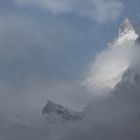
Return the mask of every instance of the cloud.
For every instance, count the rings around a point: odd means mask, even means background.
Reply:
[[[20,14],[13,13],[0,16],[0,75],[0,92],[1,106],[0,110],[9,109],[12,111],[17,108],[24,109],[34,108],[40,111],[45,104],[47,100],[51,100],[56,101],[72,108],[82,108],[86,104],[87,100],[89,100],[80,88],[77,80],[75,81],[76,78],[71,81],[69,79],[75,68],[67,63],[73,59],[74,51],[77,58],[77,53],[79,54],[79,47],[77,52],[71,48],[75,43],[81,42],[85,36],[75,29],[66,23],[57,21],[58,22],[51,21],[43,23],[26,14]],[[77,97],[77,99],[74,98]]]
[[[21,15],[15,14],[9,14],[5,15],[1,15],[0,18],[0,62],[1,68],[0,66],[0,71],[1,95],[0,93],[1,101],[1,105],[6,106],[0,109],[11,108],[12,108],[12,103],[14,107],[21,107],[24,99],[25,91],[28,86],[33,87],[32,84],[35,83],[40,80],[43,74],[43,73],[47,75],[48,70],[43,59],[44,51],[44,45],[46,41],[43,30],[42,29],[39,23],[30,17],[29,16],[20,14]],[[46,51],[48,49],[46,48],[45,48]]]
[[[89,18],[94,20],[100,23],[104,23],[109,21],[113,21],[117,19],[121,14],[123,7],[123,3],[121,1],[107,0],[108,1],[102,0],[90,0],[86,5],[87,6],[86,8],[82,8],[82,10],[80,10],[80,13],[81,15],[89,17]]]
[[[65,14],[72,14],[87,18],[91,20],[93,20],[99,23],[104,23],[116,20],[121,14],[123,9],[123,4],[121,1],[113,0],[81,0],[59,0],[39,0],[41,1],[33,0],[14,0],[14,1],[18,6],[22,7],[26,6],[30,6],[39,7],[39,8],[48,10],[52,13],[56,15]]]
[[[44,33],[39,23],[30,17],[26,15],[11,14],[7,14],[9,15],[0,16],[0,61],[3,66],[0,70],[6,80],[6,76],[9,79],[13,77],[14,78],[18,77],[22,71],[24,71],[31,68],[31,64],[34,68],[36,62],[41,61],[41,51],[43,48],[46,41]],[[24,68],[25,65],[29,67]],[[40,51],[37,49],[42,48]],[[9,72],[11,72],[11,76],[10,74]],[[37,59],[38,56],[38,60]]]

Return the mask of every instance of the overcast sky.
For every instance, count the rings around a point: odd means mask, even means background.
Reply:
[[[0,3],[0,77],[1,97],[7,101],[7,94],[9,99],[12,95],[20,96],[27,95],[29,101],[25,98],[26,102],[34,103],[32,105],[44,104],[45,100],[50,99],[60,102],[63,100],[69,107],[71,103],[76,105],[79,101],[79,106],[85,102],[85,95],[81,93],[77,87],[77,81],[82,80],[90,62],[94,59],[95,55],[108,45],[106,44],[116,37],[119,25],[126,16],[137,25],[140,23],[140,12],[139,7],[140,3],[139,0],[65,0],[1,0]],[[15,100],[14,96],[11,100]],[[24,100],[23,96],[21,100]]]

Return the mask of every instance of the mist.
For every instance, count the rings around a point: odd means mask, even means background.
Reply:
[[[61,23],[57,24],[47,22],[47,26],[44,30],[45,25],[32,17],[26,14],[11,14],[7,13],[6,15],[0,15],[0,66],[1,64],[0,73],[0,93],[1,91],[0,98],[1,105],[0,108],[1,112],[4,114],[8,113],[9,118],[10,118],[9,114],[17,114],[20,112],[27,110],[36,110],[40,116],[43,108],[48,100],[51,100],[55,102],[76,110],[81,110],[87,104],[91,97],[85,94],[84,87],[81,87],[81,82],[78,76],[74,78],[70,75],[74,70],[73,66],[67,68],[67,66],[63,66],[62,60],[56,52],[60,53],[63,57],[65,56],[64,51],[63,44],[66,45],[66,49],[68,48],[67,44],[72,45],[74,44],[70,43],[65,43],[64,40],[68,40],[72,36],[70,40],[74,40],[76,36],[82,37],[78,31],[73,31],[69,25],[65,23]],[[63,33],[65,39],[60,37],[59,33]],[[67,73],[63,69],[67,69]],[[59,42],[62,42],[59,47]],[[57,63],[61,64],[59,67]],[[68,76],[65,78],[66,73]],[[56,35],[56,29],[58,33]],[[68,71],[72,71],[71,73]],[[69,33],[69,35],[66,34]]]

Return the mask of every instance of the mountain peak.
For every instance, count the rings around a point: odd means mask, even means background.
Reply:
[[[48,101],[44,108],[43,107],[42,113],[44,117],[51,118],[49,119],[55,122],[56,120],[61,118],[62,120],[69,121],[77,121],[82,119],[80,115],[80,112],[75,112],[77,111],[72,110],[61,105],[55,103],[51,101]]]
[[[138,42],[139,44],[140,42],[140,36],[139,34],[135,29],[133,25],[130,21],[130,20],[126,18],[122,23],[119,28],[119,34],[117,38],[111,43],[109,43],[109,47],[108,47],[109,49],[127,46],[129,46],[125,44],[131,43],[129,44],[134,44]]]
[[[133,25],[127,17],[122,23],[119,29],[119,36],[121,36],[130,32],[135,32]]]

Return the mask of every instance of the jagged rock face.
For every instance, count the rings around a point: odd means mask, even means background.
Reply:
[[[121,36],[130,32],[133,32],[134,30],[133,26],[129,20],[127,19],[125,19],[123,23],[121,25],[119,29],[119,36]]]
[[[127,46],[131,44],[131,46],[132,46],[137,43],[138,43],[140,38],[138,33],[136,32],[134,27],[132,23],[127,19],[125,19],[123,23],[120,25],[119,29],[119,33],[118,37],[114,42],[110,44],[109,48],[112,48],[110,49],[117,47],[122,47]]]
[[[64,121],[77,121],[82,119],[79,112],[76,112],[63,106],[57,104],[50,101],[49,100],[44,108],[43,107],[42,113],[44,116],[53,118],[53,119],[55,118],[56,119],[58,118]]]
[[[124,86],[127,85],[131,85],[129,84],[134,85],[140,85],[140,76],[136,73],[134,69],[128,68],[130,69],[126,69],[128,70],[123,73],[121,82],[117,84],[118,87],[122,85]]]
[[[117,100],[128,103],[138,105],[140,106],[140,77],[135,71],[135,70],[129,68],[127,71],[126,70],[122,77],[122,79],[115,87],[112,92],[112,97],[116,100]]]

